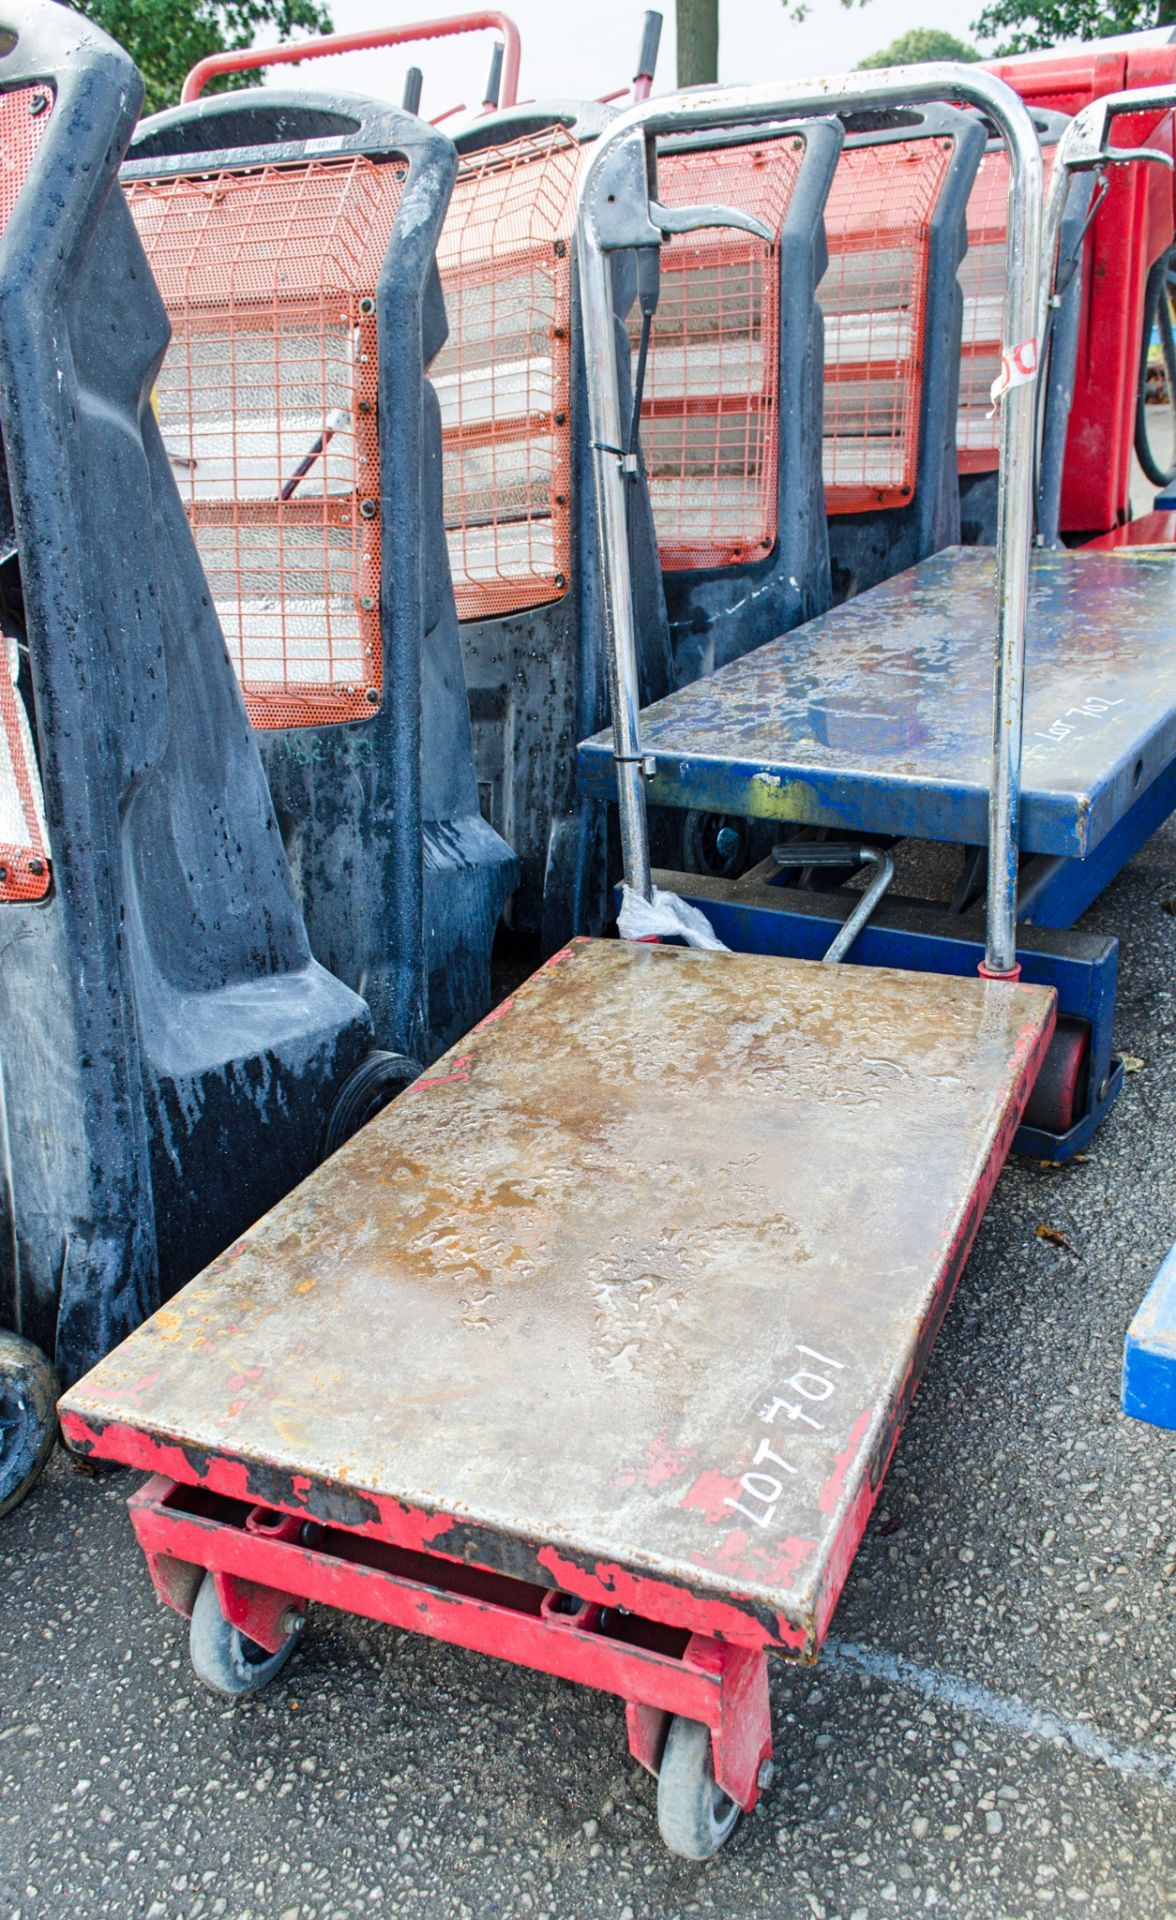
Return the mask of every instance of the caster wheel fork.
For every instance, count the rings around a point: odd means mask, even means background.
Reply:
[[[701,1723],[676,1714],[670,1723],[660,1763],[657,1798],[658,1827],[664,1844],[674,1855],[701,1862],[714,1856],[728,1840],[740,1818],[741,1807],[716,1785],[710,1728]]]
[[[301,1635],[294,1630],[273,1653],[248,1637],[225,1618],[212,1574],[206,1572],[198,1591],[190,1622],[189,1651],[195,1674],[204,1686],[226,1699],[236,1700],[252,1696],[277,1676],[287,1662]]]

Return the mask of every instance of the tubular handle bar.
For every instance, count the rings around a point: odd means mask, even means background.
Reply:
[[[499,10],[482,10],[425,21],[346,34],[334,34],[267,48],[232,51],[211,55],[198,62],[186,77],[180,97],[181,105],[195,101],[213,77],[322,57],[493,30],[502,36],[504,51],[500,102],[504,108],[516,105],[521,49],[519,30],[511,18]]]

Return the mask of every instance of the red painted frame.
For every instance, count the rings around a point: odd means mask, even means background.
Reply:
[[[1127,519],[1144,291],[1150,264],[1172,244],[1176,221],[1173,177],[1159,166],[1140,164],[1110,169],[1107,196],[1087,238],[1084,253],[1079,344],[1062,487],[1061,531],[1091,535],[1110,530]],[[1169,83],[1176,78],[1176,45],[1167,43],[1099,50],[1093,47],[984,63],[1029,105],[1074,114],[1094,100],[1120,90]],[[1153,113],[1119,117],[1112,138],[1118,146],[1153,145],[1176,157],[1176,116]]]
[[[181,105],[194,101],[213,77],[328,56],[490,30],[501,34],[505,45],[499,104],[504,108],[516,105],[521,51],[519,30],[509,16],[495,9],[481,11],[347,34],[334,34],[268,48],[240,50],[211,55],[198,62],[187,75],[180,96]]]
[[[275,1652],[308,1602],[316,1602],[616,1695],[625,1700],[629,1751],[656,1775],[670,1715],[682,1715],[710,1728],[716,1781],[745,1811],[755,1805],[772,1751],[766,1653],[762,1651],[642,1620],[537,1584],[311,1522],[267,1508],[218,1498],[154,1475],[127,1503],[158,1597],[177,1612],[190,1617],[203,1571],[212,1572],[225,1618],[262,1646]]]

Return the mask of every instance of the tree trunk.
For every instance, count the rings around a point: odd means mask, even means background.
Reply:
[[[716,82],[718,77],[718,0],[677,0],[677,85],[683,87]],[[1176,0],[1159,0],[1160,6],[1176,7]]]

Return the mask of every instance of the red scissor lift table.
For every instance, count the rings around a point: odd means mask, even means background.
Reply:
[[[717,1785],[735,1807],[753,1805],[770,1751],[766,1653],[812,1660],[822,1641],[917,1382],[1053,1029],[1053,995],[1040,989],[601,941],[576,942],[67,1395],[63,1419],[72,1446],[152,1472],[131,1510],[161,1598],[190,1614],[205,1568],[227,1619],[261,1650],[287,1645],[309,1600],[336,1606],[621,1694],[635,1757],[656,1768],[670,1713],[711,1730]],[[661,1806],[667,1840],[680,1841],[682,1808]]]
[[[1052,1034],[1054,993],[1017,982],[993,926],[993,977],[964,979],[619,941],[575,941],[65,1396],[61,1418],[72,1446],[152,1474],[130,1506],[160,1597],[191,1620],[191,1651],[200,1677],[226,1695],[248,1694],[279,1670],[316,1601],[619,1694],[633,1755],[658,1776],[659,1825],[672,1850],[699,1859],[716,1851],[771,1771],[767,1657],[816,1658],[920,1376]],[[604,132],[585,176],[579,239],[620,769],[636,700],[623,527],[625,493],[609,248],[631,246],[653,207],[650,178],[658,133],[792,110],[771,89],[742,89],[637,107]],[[799,102],[816,112],[840,89],[857,103],[962,86],[963,69],[933,68],[822,83]],[[629,885],[648,888],[648,846],[622,784],[621,826]],[[992,111],[1035,147],[1027,117],[998,83],[986,82]],[[1028,448],[1033,397],[1014,414]],[[1036,286],[1036,226],[1029,222],[1027,267]]]

